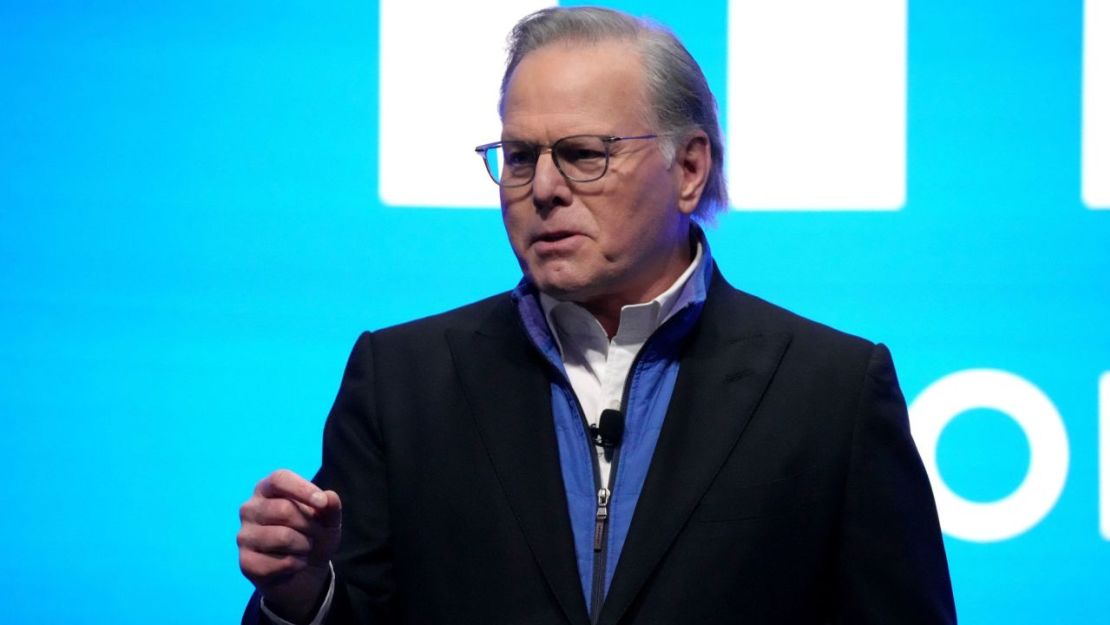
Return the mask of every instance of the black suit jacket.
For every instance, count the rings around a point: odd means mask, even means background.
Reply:
[[[804,319],[732,288],[717,274],[701,317],[684,347],[675,390],[609,592],[598,618],[604,624],[771,623],[931,624],[956,622],[947,566],[930,486],[909,433],[905,406],[887,349]],[[588,624],[587,605],[581,591],[557,451],[549,389],[552,373],[525,335],[510,297],[503,294],[451,312],[362,336],[355,345],[325,430],[322,466],[315,482],[338,491],[344,504],[343,539],[334,563],[338,585],[327,623]],[[256,596],[244,621],[258,620]]]

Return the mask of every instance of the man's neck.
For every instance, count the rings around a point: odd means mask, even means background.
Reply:
[[[646,288],[636,291],[637,295],[612,295],[594,300],[578,303],[597,319],[611,341],[619,329],[622,309],[626,306],[650,302],[671,288],[690,266],[696,256],[698,240],[692,236],[690,244],[680,247],[666,265],[661,277],[655,280]]]

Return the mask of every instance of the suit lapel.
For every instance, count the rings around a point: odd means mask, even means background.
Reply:
[[[599,622],[612,624],[618,622],[678,534],[743,433],[777,367],[790,340],[789,333],[762,334],[745,331],[745,296],[734,290],[717,275],[701,319],[682,356],[674,392]]]
[[[571,623],[587,625],[588,618],[579,580],[574,545],[560,468],[550,398],[550,381],[546,374],[547,366],[525,335],[511,302],[506,298],[477,332],[449,332],[447,336],[456,368],[472,410],[480,434],[510,506],[534,556],[562,610]]]

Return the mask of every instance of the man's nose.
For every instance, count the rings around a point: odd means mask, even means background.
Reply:
[[[532,190],[533,202],[538,210],[547,210],[559,205],[569,205],[571,201],[571,192],[566,180],[554,162],[552,152],[540,153],[536,163]]]

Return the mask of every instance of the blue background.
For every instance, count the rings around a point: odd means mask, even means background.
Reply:
[[[496,211],[382,207],[377,194],[378,6],[361,2],[225,2],[195,1],[0,4],[0,464],[6,498],[1,516],[0,601],[4,623],[235,623],[251,587],[236,570],[237,509],[260,477],[282,465],[310,475],[318,464],[320,432],[356,333],[429,314],[511,287],[519,277]],[[1075,1],[934,0],[909,6],[908,195],[903,210],[889,213],[732,213],[709,236],[717,259],[732,283],[809,316],[892,346],[908,399],[945,374],[972,367],[1002,368],[1029,379],[1050,397],[1063,416],[1071,444],[1071,464],[1064,492],[1050,515],[1028,532],[1008,541],[980,544],[947,538],[958,608],[964,623],[1089,623],[1110,615],[1110,546],[1098,533],[1097,378],[1110,368],[1110,212],[1089,210],[1079,201],[1082,3]],[[988,501],[1007,495],[1025,476],[1029,444],[1011,419],[984,409],[957,416],[937,446],[941,470],[952,489],[970,499]],[[726,3],[629,2],[609,3],[669,23],[700,60],[725,109]]]

